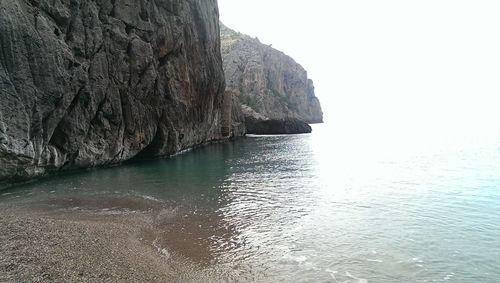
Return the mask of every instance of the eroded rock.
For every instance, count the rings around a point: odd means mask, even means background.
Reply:
[[[223,138],[220,125],[224,88],[224,75],[221,62],[218,10],[216,0],[173,0],[153,1],[131,0],[58,0],[13,0],[0,2],[0,138],[0,182],[36,176],[63,169],[82,168],[120,163],[138,156],[143,157],[165,156],[206,141]]]
[[[233,112],[243,111],[247,127],[254,129],[264,129],[262,125],[267,129],[282,129],[275,133],[299,133],[306,132],[309,127],[306,123],[323,123],[323,115],[319,101],[314,92],[313,82],[309,79],[305,70],[290,57],[268,45],[263,44],[257,39],[241,34],[221,25],[222,54],[226,79],[226,91],[232,93],[241,105],[251,108],[253,112],[243,109],[233,108]],[[253,121],[259,121],[259,125],[252,127]],[[234,117],[236,122],[241,122],[241,117]]]

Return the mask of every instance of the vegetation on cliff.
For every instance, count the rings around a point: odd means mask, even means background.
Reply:
[[[309,123],[319,123],[323,121],[323,116],[319,100],[315,95],[313,83],[308,77],[306,71],[290,57],[268,45],[262,44],[259,40],[232,30],[221,24],[221,48],[226,80],[226,91],[237,97],[241,104],[248,106],[264,119],[283,121],[287,120],[302,121]],[[244,111],[246,116],[250,115],[249,111]]]

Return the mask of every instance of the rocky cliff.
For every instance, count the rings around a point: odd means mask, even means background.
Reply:
[[[0,181],[39,175],[52,171],[114,164],[134,158],[168,155],[200,143],[221,138],[221,119],[223,113],[224,76],[221,59],[217,0],[170,0],[154,1],[130,0],[3,0],[0,6]]]
[[[261,43],[257,39],[241,34],[221,25],[221,44],[226,80],[226,91],[237,97],[240,102],[258,113],[260,117],[251,116],[259,120],[268,120],[281,121],[290,120],[292,124],[297,124],[302,120],[308,123],[319,123],[323,121],[323,116],[319,100],[315,95],[313,83],[308,77],[306,71],[290,57],[270,46]],[[251,113],[243,107],[243,111],[248,118]]]

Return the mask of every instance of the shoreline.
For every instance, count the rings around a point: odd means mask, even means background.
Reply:
[[[159,160],[167,160],[193,151],[208,146],[215,145],[234,141],[234,140],[247,137],[245,136],[232,136],[227,138],[215,139],[192,145],[169,155],[145,158],[133,158],[115,163],[111,163],[97,166],[82,168],[72,168],[49,171],[44,174],[27,177],[18,177],[4,180],[0,180],[0,194],[9,190],[26,185],[32,184],[44,180],[48,178],[66,176],[88,172],[96,170],[102,170],[125,166],[129,164],[132,164],[144,162],[149,162]]]
[[[112,282],[146,282],[197,281],[207,276],[197,264],[172,252],[158,243],[156,225],[160,214],[170,214],[157,201],[130,197],[97,197],[93,202],[88,199],[63,198],[46,201],[16,200],[0,200],[0,281],[66,282],[70,281],[89,282],[101,281]]]

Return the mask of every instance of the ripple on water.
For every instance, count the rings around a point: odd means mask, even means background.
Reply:
[[[335,140],[324,138],[320,132],[314,135],[253,137],[203,148],[166,160],[133,164],[118,168],[94,171],[48,179],[0,194],[2,201],[23,198],[44,200],[49,209],[63,208],[84,211],[152,213],[149,242],[164,256],[182,256],[210,274],[242,281],[346,282],[500,282],[499,264],[500,254],[500,189],[500,152],[489,149],[462,149],[457,152],[449,151],[408,154],[398,160],[389,149],[377,148],[375,154],[369,154],[372,150],[338,145]]]

